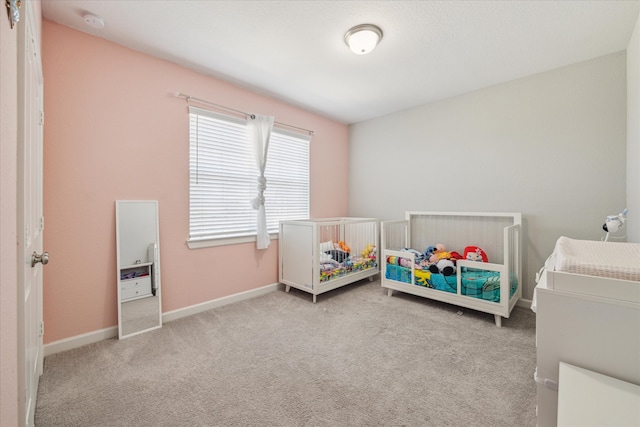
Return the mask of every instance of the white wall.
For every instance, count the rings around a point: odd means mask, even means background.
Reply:
[[[640,243],[640,18],[639,16],[627,50],[627,196],[627,206],[629,210],[627,224],[627,241]]]
[[[625,53],[621,52],[539,74],[350,126],[349,215],[401,220],[406,210],[522,212],[525,239],[523,251],[524,298],[532,298],[535,275],[561,235],[585,239],[600,239],[605,215],[619,212],[625,205],[626,100]],[[449,248],[460,251],[464,248]]]

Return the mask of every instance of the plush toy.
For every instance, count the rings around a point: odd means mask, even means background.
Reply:
[[[449,276],[455,274],[456,267],[453,261],[449,259],[442,259],[434,263],[429,266],[429,271],[434,274],[441,274],[445,276]]]
[[[425,251],[424,254],[424,258],[427,260],[431,259],[430,258],[434,253],[436,249],[436,247],[434,246],[428,246]]]
[[[446,276],[455,274],[456,270],[456,261],[463,258],[459,253],[446,251],[445,245],[439,243],[434,246],[427,247],[427,252],[431,253],[429,260],[430,264],[428,266],[429,271],[434,274],[442,274]]]
[[[446,251],[446,246],[440,243],[439,243],[437,244],[436,244],[432,254],[429,259],[431,263],[435,263],[443,259],[450,259],[452,258],[451,253]]]
[[[476,246],[467,246],[464,250],[464,259],[470,261],[484,262],[488,262],[488,258],[484,250]]]
[[[345,252],[350,253],[350,249],[342,239],[337,245],[336,249],[340,249],[344,251]]]
[[[376,258],[376,246],[373,244],[368,244],[365,248],[361,253],[363,258]]]

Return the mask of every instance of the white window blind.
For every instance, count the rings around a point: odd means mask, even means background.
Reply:
[[[190,240],[226,239],[236,237],[255,236],[257,231],[256,220],[257,211],[252,208],[251,201],[257,194],[258,174],[245,120],[228,117],[191,106],[189,110],[190,136]],[[279,220],[296,219],[305,219],[309,217],[309,136],[285,132],[276,128],[271,133],[265,173],[267,187],[264,194],[267,226],[270,233],[277,233]]]

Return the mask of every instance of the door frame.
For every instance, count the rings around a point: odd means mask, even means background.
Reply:
[[[34,7],[31,1],[24,1],[23,18],[16,28],[18,32],[17,67],[18,86],[17,107],[18,114],[17,139],[17,252],[18,342],[17,346],[18,372],[18,419],[19,425],[33,426],[39,378],[43,369],[43,337],[44,333],[42,292],[42,264],[31,265],[31,251],[42,253],[42,236],[44,227],[43,206],[43,150],[44,90],[40,43],[38,39]],[[25,295],[30,298],[31,306],[27,306]],[[29,149],[25,151],[27,144]]]

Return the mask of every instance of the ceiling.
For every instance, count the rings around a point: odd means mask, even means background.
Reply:
[[[356,123],[427,103],[626,49],[639,14],[640,0],[532,1],[277,1],[147,0],[42,0],[43,16],[61,24],[222,79],[347,124]],[[344,35],[352,26],[369,22],[380,27],[384,34],[379,46],[369,55],[355,55],[345,46]],[[105,28],[95,29],[85,23],[83,15],[89,12],[104,18]]]

